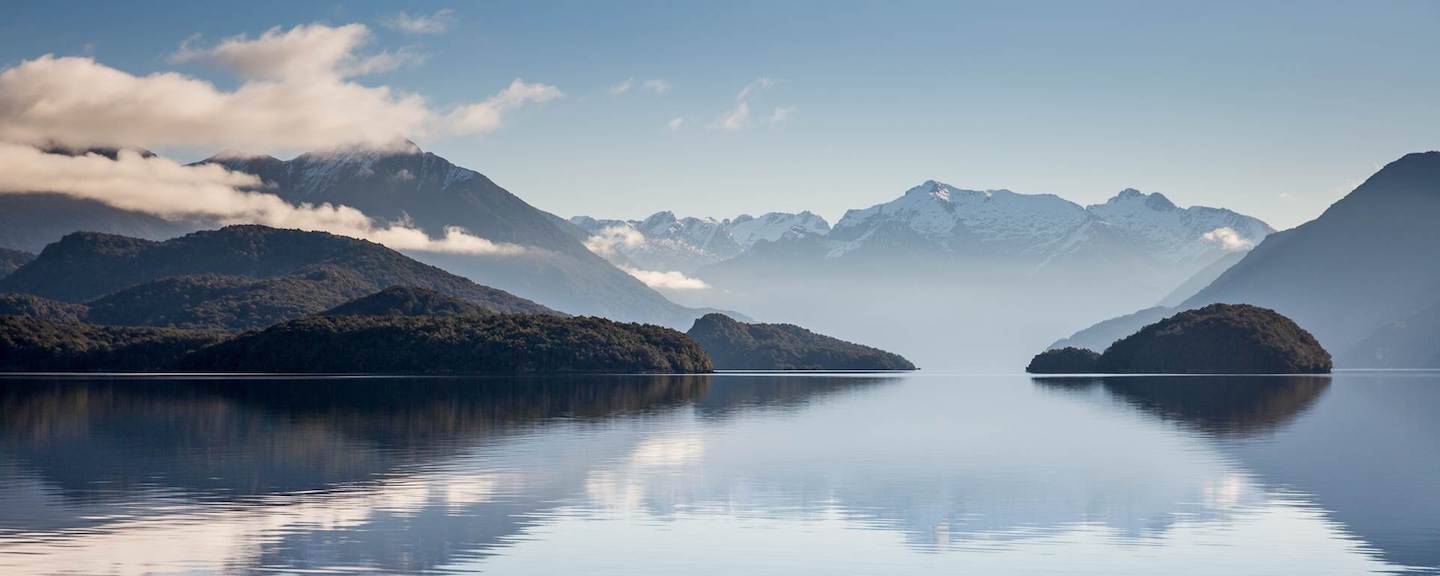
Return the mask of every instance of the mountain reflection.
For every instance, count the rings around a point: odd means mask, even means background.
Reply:
[[[534,524],[538,515],[591,490],[595,468],[648,450],[650,424],[696,404],[718,412],[804,405],[807,394],[832,394],[881,381],[875,378],[814,379],[814,391],[776,384],[776,377],[738,377],[716,387],[709,375],[515,378],[423,378],[7,379],[0,383],[0,573],[28,573],[61,563],[83,572],[109,572],[127,557],[143,564],[126,566],[132,572],[178,564],[210,567],[259,566],[281,569],[348,568],[397,572],[423,571],[480,553]],[[249,541],[244,553],[215,549],[217,542]],[[671,455],[661,446],[656,457]],[[6,542],[6,535],[28,535]]]
[[[1031,380],[1042,386],[1061,389],[1082,390],[1090,386],[1100,386],[1114,397],[1120,399],[1144,412],[1208,434],[1242,436],[1273,431],[1284,426],[1311,407],[1326,391],[1330,384],[1330,376],[1112,376],[1108,377],[1036,377]]]
[[[1440,574],[1440,477],[1440,405],[1440,378],[1434,373],[1410,373],[1338,373],[1330,377],[1300,376],[1189,376],[1039,377],[1031,379],[1045,389],[1075,392],[1098,389],[1152,417],[1201,433],[1215,440],[1215,448],[1253,473],[1270,489],[1299,495],[1314,503],[1393,565],[1411,567],[1406,572]]]
[[[610,546],[586,548],[617,567],[687,546],[724,547],[755,521],[776,528],[763,537],[782,547],[836,521],[850,534],[880,534],[902,551],[941,561],[1028,550],[1132,558],[1135,547],[1176,552],[1217,546],[1232,563],[1260,562],[1275,550],[1303,551],[1287,560],[1342,573],[1376,573],[1389,562],[1432,567],[1440,510],[1429,500],[1440,459],[1435,423],[1417,415],[1440,406],[1440,389],[1433,378],[1391,395],[1397,385],[1359,386],[1317,378],[1136,378],[1053,381],[1020,377],[913,376],[749,375],[540,378],[0,379],[0,574],[47,573],[60,564],[77,573],[314,571],[394,573],[472,571],[525,555],[527,549],[575,551],[597,535],[566,538],[601,525]],[[708,539],[655,549],[666,535],[698,528]]]
[[[650,376],[644,377],[496,379],[214,379],[9,381],[0,390],[0,442],[9,453],[24,460],[66,493],[83,494],[88,486],[105,481],[108,495],[130,486],[164,483],[184,490],[233,496],[320,489],[339,483],[361,480],[399,466],[439,457],[485,439],[551,419],[594,420],[637,411],[661,409],[692,401],[708,388],[707,376]]]

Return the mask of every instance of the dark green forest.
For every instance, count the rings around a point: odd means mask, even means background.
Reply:
[[[247,333],[190,355],[180,364],[185,370],[251,372],[478,373],[633,373],[690,373],[711,371],[710,360],[696,343],[677,331],[651,325],[620,323],[593,317],[562,317],[539,315],[495,315],[487,316],[316,316],[286,322],[261,331]]]
[[[914,370],[915,366],[903,357],[892,353],[822,335],[791,324],[750,324],[739,322],[723,314],[711,313],[697,320],[687,334],[701,345],[710,356],[717,369],[754,370]]]

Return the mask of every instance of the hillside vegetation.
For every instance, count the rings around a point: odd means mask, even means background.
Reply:
[[[0,316],[0,371],[50,372],[117,371],[134,372],[168,371],[176,368],[181,357],[190,352],[220,341],[227,335],[220,332],[163,328],[99,326],[70,322],[57,322],[22,316]]]
[[[244,225],[194,233],[161,242],[86,232],[73,233],[46,247],[37,258],[0,281],[0,291],[25,292],[63,301],[84,302],[147,283],[175,276],[213,274],[263,279],[309,274],[319,269],[347,271],[345,282],[362,282],[369,293],[394,285],[419,286],[484,305],[500,313],[553,313],[551,309],[500,290],[486,287],[371,242],[324,233]]]
[[[699,318],[687,334],[703,347],[718,369],[755,370],[915,370],[914,365],[899,355],[815,333],[795,325],[785,324],[750,324],[739,322],[722,314],[712,313]]]
[[[348,302],[324,312],[327,316],[481,316],[493,314],[492,312],[478,305],[431,290],[410,286],[394,286],[373,294]]]
[[[537,315],[506,315],[502,316],[314,316],[286,322],[261,331],[248,333],[190,355],[182,365],[184,369],[206,371],[267,372],[435,373],[452,372],[483,373],[690,373],[711,371],[710,360],[696,343],[677,331],[650,325],[619,323],[595,317],[564,317]]]
[[[159,242],[95,233],[74,233],[47,247],[38,257],[0,281],[0,292],[25,293],[71,304],[88,304],[76,319],[98,324],[248,330],[324,311],[358,297],[399,285],[424,289],[462,301],[490,314],[559,314],[549,308],[429,266],[375,243],[322,233],[275,229],[261,226],[234,226]]]

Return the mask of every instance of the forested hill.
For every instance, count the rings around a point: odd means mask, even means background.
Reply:
[[[915,370],[914,364],[897,354],[815,333],[792,324],[750,324],[739,322],[722,314],[712,313],[698,319],[687,334],[705,349],[718,369],[753,370]]]
[[[104,323],[219,327],[245,330],[328,309],[351,299],[397,285],[420,287],[463,300],[493,313],[556,314],[551,309],[500,290],[480,285],[371,242],[318,232],[276,229],[260,226],[235,226],[200,232],[161,242],[87,232],[69,234],[0,282],[0,292],[22,292],[68,302],[89,302]]]
[[[478,305],[428,289],[409,286],[393,286],[377,293],[356,299],[326,311],[323,315],[332,316],[481,316],[494,313]]]
[[[247,333],[190,355],[180,364],[183,369],[203,371],[278,372],[423,373],[689,373],[711,371],[711,361],[696,343],[678,331],[651,325],[620,323],[594,317],[565,317],[534,315],[494,315],[490,316],[314,316],[283,323],[259,332]]]

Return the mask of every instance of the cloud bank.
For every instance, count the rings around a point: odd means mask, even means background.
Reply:
[[[501,126],[505,114],[526,105],[563,97],[558,87],[515,80],[503,91],[482,101],[439,110],[419,95],[357,83],[353,78],[399,66],[419,58],[404,51],[362,55],[360,49],[369,41],[369,30],[359,23],[336,27],[316,24],[269,30],[255,38],[236,36],[204,48],[189,40],[172,57],[172,61],[205,63],[230,70],[243,81],[231,91],[222,89],[207,81],[171,71],[137,76],[84,57],[41,56],[0,72],[0,140],[38,145],[57,144],[79,149],[96,146],[162,148],[166,147],[237,148],[277,154],[344,145],[392,146],[408,138],[486,133]]]
[[[252,174],[230,171],[218,165],[187,166],[161,157],[144,157],[131,150],[121,150],[115,160],[93,153],[75,156],[47,153],[28,145],[0,142],[0,194],[48,192],[97,201],[116,208],[146,213],[169,219],[201,219],[226,224],[244,223],[325,232],[373,241],[394,249],[479,255],[513,255],[525,252],[522,246],[489,241],[458,227],[446,227],[443,238],[430,238],[424,231],[399,223],[378,223],[356,209],[344,205],[312,204],[291,205],[275,195],[261,192],[262,182]]]
[[[622,270],[641,281],[652,288],[663,290],[675,290],[679,291],[700,290],[709,288],[708,284],[699,279],[689,277],[678,271],[655,271],[645,270],[628,266],[619,266]]]
[[[639,231],[629,226],[617,225],[607,227],[592,235],[584,242],[585,246],[594,253],[603,257],[615,256],[621,248],[633,248],[643,245],[647,238]],[[678,271],[663,271],[647,270],[616,262],[619,268],[652,288],[663,290],[686,291],[708,289],[709,285],[699,279],[690,277]]]
[[[601,256],[610,256],[615,254],[620,247],[631,248],[643,245],[646,239],[642,233],[629,226],[618,225],[606,227],[588,238],[584,244],[591,251]]]

